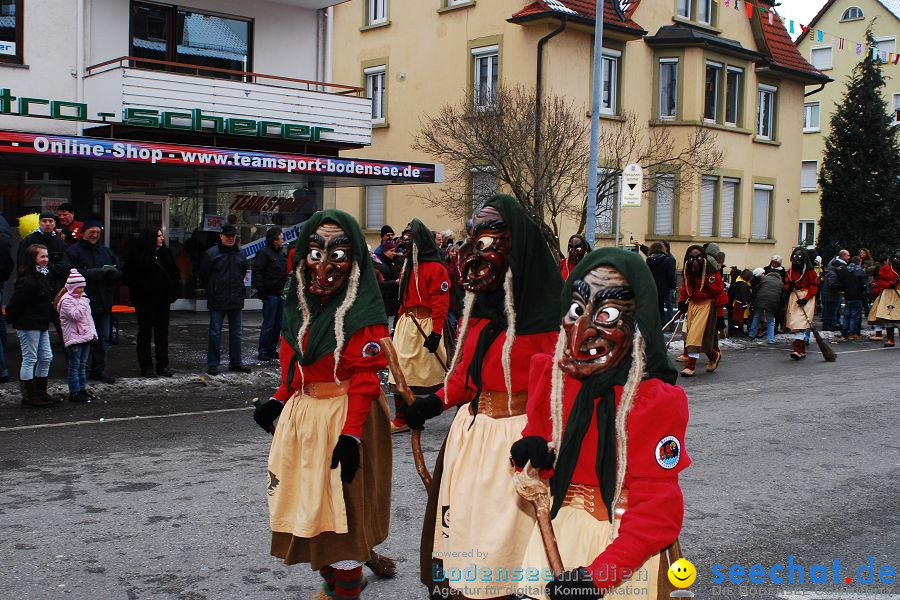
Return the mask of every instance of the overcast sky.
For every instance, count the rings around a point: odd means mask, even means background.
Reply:
[[[777,13],[784,19],[791,19],[805,25],[811,21],[825,3],[825,0],[781,0],[780,5],[776,7]],[[799,28],[796,28],[794,38],[800,33]]]

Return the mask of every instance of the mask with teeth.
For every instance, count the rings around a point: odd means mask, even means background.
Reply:
[[[574,267],[576,265],[583,259],[587,252],[587,246],[584,239],[577,235],[573,235],[569,240],[568,245],[568,258],[570,266]]]
[[[636,300],[634,291],[625,277],[617,270],[609,266],[600,266],[587,273],[584,279],[573,282],[571,304],[562,322],[566,335],[567,346],[559,365],[561,369],[576,379],[586,379],[598,371],[617,368],[631,351],[635,327]]]
[[[793,252],[791,256],[791,260],[792,268],[797,271],[802,271],[806,263],[806,256],[803,251],[798,249]]]
[[[688,263],[688,271],[695,275],[699,275],[703,273],[704,264],[706,260],[705,256],[702,250],[698,249],[694,249],[688,254],[686,259]]]
[[[413,246],[414,240],[412,228],[408,227],[402,231],[401,237],[393,239],[396,243],[395,250],[397,257],[404,259],[411,255],[411,251]]]
[[[309,273],[309,292],[318,297],[324,302],[334,293],[342,288],[347,279],[353,263],[353,247],[350,239],[341,227],[333,223],[325,222],[309,238],[309,250],[305,260],[306,269]]]
[[[475,293],[485,293],[498,289],[502,284],[509,266],[508,259],[511,246],[511,233],[501,214],[495,208],[488,206],[479,210],[472,222],[465,242],[459,251],[459,258],[461,282],[466,290]]]

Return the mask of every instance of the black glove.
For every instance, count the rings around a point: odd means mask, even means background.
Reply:
[[[398,410],[405,419],[407,424],[411,429],[419,431],[423,430],[425,421],[443,414],[443,404],[440,398],[434,394],[429,395],[417,397],[413,404],[408,406],[404,403],[400,402],[396,404]]]
[[[794,281],[789,281],[787,287],[787,293],[789,294],[795,289],[796,285]]]
[[[341,434],[334,449],[331,462],[331,469],[335,469],[340,462],[341,468],[341,479],[344,484],[349,484],[353,479],[359,467],[360,462],[359,443],[356,439],[349,435]]]
[[[798,306],[803,307],[808,303],[808,298],[800,298],[802,299],[798,299],[797,302]]]
[[[431,353],[435,353],[437,350],[441,339],[441,335],[433,332],[428,335],[423,344],[423,347],[427,349]]]
[[[587,569],[581,567],[574,570],[567,571],[550,582],[545,589],[551,600],[577,599],[584,600],[598,600],[603,597],[603,591],[596,587]]]
[[[720,316],[718,317],[717,318],[717,329],[724,329],[726,328],[726,324],[724,316]]]
[[[678,311],[685,315],[687,314],[688,310],[688,303],[686,302],[679,302],[678,305]]]
[[[279,417],[285,404],[273,398],[266,402],[256,407],[253,414],[253,418],[259,426],[267,432],[274,434],[274,429],[273,425],[275,420]]]
[[[553,467],[554,459],[554,454],[549,450],[547,440],[539,436],[527,436],[515,442],[512,446],[510,451],[512,459],[516,466],[520,468],[525,468],[527,462],[530,460],[532,467],[539,469],[548,469]]]

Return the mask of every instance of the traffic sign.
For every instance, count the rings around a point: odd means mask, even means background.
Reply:
[[[627,165],[623,171],[622,182],[623,180],[622,207],[640,207],[643,188],[643,172],[642,167],[638,164],[633,163]]]

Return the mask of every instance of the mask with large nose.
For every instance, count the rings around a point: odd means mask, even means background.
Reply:
[[[574,267],[576,265],[583,259],[587,252],[587,247],[584,239],[579,236],[575,235],[569,239],[568,246],[568,258],[570,265]]]
[[[797,271],[802,271],[806,264],[806,255],[800,250],[795,250],[791,256],[791,264],[793,269]]]
[[[498,289],[504,280],[509,264],[509,256],[512,240],[509,228],[499,211],[492,207],[483,207],[477,212],[468,231],[466,240],[459,252],[460,275],[463,287],[468,291],[476,293],[484,293]]]
[[[344,286],[351,270],[353,259],[353,249],[351,240],[341,227],[333,223],[323,223],[309,238],[309,245],[308,252],[305,258],[305,265],[310,277],[309,288],[310,293],[325,301]]]
[[[707,261],[703,251],[699,249],[694,249],[687,255],[686,260],[688,267],[688,272],[694,275],[703,275],[704,263]]]
[[[573,291],[569,309],[564,317],[562,323],[566,336],[566,349],[559,365],[562,370],[577,379],[585,379],[596,373],[618,367],[631,350],[635,331],[635,317],[636,303],[634,291],[625,277],[615,267],[601,266],[590,271],[584,278],[573,283]]]

